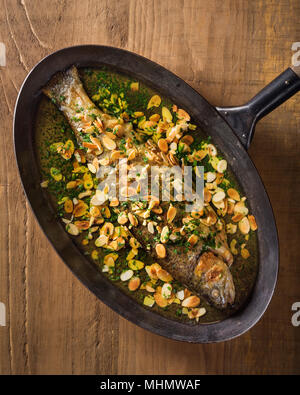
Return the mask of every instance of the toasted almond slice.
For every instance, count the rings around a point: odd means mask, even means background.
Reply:
[[[73,211],[73,203],[71,199],[67,199],[64,204],[64,209],[66,213],[72,213]]]
[[[242,248],[241,251],[241,256],[245,259],[247,259],[250,255],[249,251],[245,248]]]
[[[109,157],[104,157],[106,158],[99,159],[99,164],[102,166],[106,166],[110,164],[110,160]]]
[[[100,231],[100,235],[106,235],[108,237],[112,236],[114,232],[114,226],[113,224],[109,222],[105,222],[105,223],[101,229]]]
[[[178,118],[181,119],[182,119],[186,121],[190,121],[190,116],[186,111],[182,109],[178,109],[177,114]]]
[[[112,161],[115,161],[121,158],[124,158],[124,153],[122,151],[118,150],[114,150],[114,152],[113,150],[110,157]]]
[[[119,224],[123,225],[127,223],[128,219],[128,215],[124,212],[121,212],[119,215],[117,220]]]
[[[127,159],[128,161],[133,160],[136,156],[136,149],[134,148],[130,149],[129,149],[127,153],[128,155]]]
[[[167,214],[167,220],[170,224],[173,221],[177,213],[177,211],[176,207],[175,207],[171,205],[170,204]]]
[[[160,115],[158,114],[153,114],[153,115],[149,117],[149,120],[154,122],[158,122],[160,118]]]
[[[155,303],[156,301],[157,305],[163,308],[165,308],[168,304],[168,300],[166,298],[165,299],[161,293],[161,287],[157,287],[157,291],[154,295]]]
[[[158,269],[156,273],[158,278],[159,279],[164,282],[170,282],[174,279],[173,278],[166,270],[159,268],[161,269]]]
[[[152,96],[148,103],[147,108],[148,109],[152,108],[153,107],[159,107],[161,103],[161,99],[160,96],[156,95]]]
[[[98,149],[97,145],[95,144],[94,144],[87,142],[83,141],[85,142],[82,143],[83,147],[90,148],[88,149],[93,150]]]
[[[240,201],[236,203],[234,207],[234,213],[237,214],[243,214],[241,215],[245,216],[247,215],[249,211],[247,207],[245,206],[244,201]]]
[[[138,221],[136,217],[131,213],[128,213],[128,218],[132,226],[136,226],[138,225]]]
[[[170,123],[171,121],[172,123],[172,115],[168,108],[166,107],[162,107],[162,114],[163,120]]]
[[[160,239],[161,243],[166,243],[169,239],[169,234],[170,232],[168,226],[164,226],[162,230]]]
[[[97,146],[97,147],[100,152],[100,155],[103,151],[103,148],[101,143],[99,139],[95,137],[91,136],[90,135],[90,139],[93,144]]]
[[[226,196],[224,191],[223,190],[219,190],[218,192],[213,195],[212,200],[215,203],[221,202],[225,197]]]
[[[112,198],[110,202],[110,206],[112,207],[116,207],[119,206],[120,203],[118,199],[116,198]]]
[[[184,307],[193,308],[197,307],[200,303],[200,298],[195,295],[192,295],[183,300],[182,305]]]
[[[106,235],[103,234],[99,236],[95,241],[95,245],[98,247],[102,247],[107,244],[109,239]]]
[[[209,155],[214,157],[217,156],[217,151],[216,147],[212,144],[208,144],[206,148],[208,151]]]
[[[117,146],[116,145],[115,141],[108,136],[106,135],[108,134],[104,134],[102,137],[102,142],[105,148],[112,151],[113,150],[115,150]]]
[[[189,311],[188,312],[188,317],[191,319],[197,319],[206,314],[206,310],[203,306],[202,308],[194,308]]]
[[[197,243],[199,239],[197,235],[193,234],[187,239],[189,240],[187,240],[190,245],[193,246],[196,244],[197,244]]]
[[[127,270],[121,273],[120,278],[122,282],[127,281],[131,279],[134,273],[133,270],[129,269],[130,270]]]
[[[248,234],[250,230],[250,226],[249,221],[247,217],[244,217],[243,219],[239,221],[239,227],[240,231],[244,234]]]
[[[181,143],[186,143],[184,144],[191,145],[193,143],[194,139],[191,135],[187,135],[183,136],[180,140]]]
[[[238,213],[233,216],[232,217],[232,221],[235,222],[239,222],[244,216],[243,214],[239,213]]]
[[[240,201],[240,196],[237,190],[233,188],[229,188],[227,191],[227,193],[230,198],[235,200],[236,201]]]
[[[70,223],[66,225],[66,229],[69,234],[76,236],[79,234],[79,230],[76,225],[75,225],[71,223]]]
[[[230,249],[233,255],[237,255],[238,254],[238,250],[236,248],[237,241],[238,240],[234,239],[230,242]]]
[[[248,215],[248,218],[251,230],[253,231],[257,230],[257,226],[255,218],[253,215]]]
[[[216,177],[216,173],[214,172],[207,172],[206,175],[206,181],[209,183],[213,183],[211,182],[215,181]]]
[[[171,297],[172,291],[172,285],[168,283],[165,283],[162,287],[161,292],[162,296],[167,299]]]
[[[220,173],[224,173],[226,171],[227,167],[227,161],[223,159],[224,160],[220,160],[217,165],[217,171]]]
[[[87,163],[89,164],[87,165],[89,170],[90,170],[91,173],[96,174],[97,170],[95,166],[91,163]]]
[[[139,277],[135,277],[131,278],[128,284],[128,288],[130,291],[134,291],[138,289],[140,285],[141,281]]]
[[[169,148],[168,145],[167,141],[164,139],[159,139],[158,142],[158,146],[161,151],[165,153],[167,153]]]
[[[210,191],[208,190],[210,189],[204,188],[204,200],[207,204],[208,203],[211,201],[212,195]]]

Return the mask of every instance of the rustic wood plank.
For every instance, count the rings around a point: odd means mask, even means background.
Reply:
[[[143,330],[120,318],[85,289],[63,264],[51,247],[34,219],[23,194],[14,159],[12,143],[12,115],[17,92],[25,76],[38,60],[55,50],[70,45],[89,43],[113,45],[134,51],[165,66],[184,79],[213,103],[219,105],[231,105],[243,103],[290,64],[291,44],[300,38],[300,5],[297,0],[263,1],[258,2],[213,0],[209,2],[202,0],[124,0],[86,1],[83,6],[81,1],[40,1],[38,6],[33,0],[0,0],[0,42],[5,42],[7,53],[7,66],[0,69],[1,140],[0,153],[3,162],[0,168],[1,227],[0,242],[0,300],[7,305],[7,327],[0,327],[0,373],[173,373],[300,373],[300,330],[291,326],[291,304],[299,299],[299,238],[300,210],[295,197],[300,191],[298,179],[300,174],[299,161],[300,99],[297,95],[259,123],[250,152],[267,188],[276,215],[281,247],[281,266],[278,284],[272,303],[260,323],[242,337],[226,343],[206,345],[186,344],[165,339]]]

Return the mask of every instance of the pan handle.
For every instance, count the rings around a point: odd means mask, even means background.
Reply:
[[[254,134],[255,125],[259,120],[284,102],[300,90],[300,66],[295,66],[292,68],[288,68],[264,88],[245,105],[233,107],[216,107],[216,108],[223,118],[227,121],[245,148],[248,149]]]

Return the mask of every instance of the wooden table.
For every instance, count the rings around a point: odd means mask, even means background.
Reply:
[[[292,43],[300,40],[300,0],[255,1],[203,0],[80,0],[76,1],[42,0],[0,0],[0,41],[6,45],[7,66],[0,68],[1,137],[0,154],[1,161],[0,172],[1,231],[0,240],[0,301],[6,304],[6,326],[0,327],[0,373],[131,374],[267,373],[300,373],[300,329],[291,325],[291,305],[300,300],[300,211],[299,207],[300,185],[300,93],[259,123],[250,153],[264,181],[274,209],[278,227],[281,250],[281,261],[278,285],[270,306],[261,321],[250,331],[241,337],[227,343],[204,345],[186,344],[165,339],[147,332],[122,319],[98,300],[74,277],[54,251],[39,227],[24,196],[14,158],[12,138],[12,124],[14,105],[19,88],[28,71],[42,58],[53,51],[67,46],[79,44],[105,44],[124,48],[141,54],[161,64],[180,76],[216,105],[242,104],[291,63]]]

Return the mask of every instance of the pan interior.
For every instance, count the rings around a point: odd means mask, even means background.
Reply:
[[[59,156],[56,152],[52,152],[50,147],[61,140],[65,141],[69,139],[76,143],[75,137],[70,129],[66,120],[55,104],[46,97],[42,97],[37,110],[35,133],[35,149],[41,174],[41,181],[45,179],[52,180],[49,171],[50,167],[70,166],[70,163],[62,160],[57,164]],[[236,292],[235,303],[224,310],[217,309],[203,299],[201,301],[201,307],[205,307],[207,313],[199,319],[199,323],[211,323],[225,319],[240,309],[246,302],[252,290],[256,277],[258,266],[258,256],[257,237],[255,232],[250,232],[248,241],[241,233],[228,234],[228,244],[233,240],[237,241],[237,248],[245,243],[250,254],[246,260],[239,253],[234,259],[234,263],[231,267],[231,272],[233,276]],[[81,79],[88,94],[91,98],[98,93],[99,86],[117,95],[136,80],[125,74],[104,66],[100,68],[81,68],[80,73]],[[135,92],[127,91],[129,103],[137,111],[145,111],[148,102],[152,96],[159,94],[162,99],[161,105],[157,112],[161,111],[162,106],[172,107],[172,101],[168,98],[146,84],[139,82],[139,90]],[[174,303],[163,309],[155,304],[152,308],[153,311],[170,319],[183,322],[187,324],[194,324],[176,303]],[[95,260],[91,259],[92,253],[95,248],[94,243],[83,246],[82,242],[86,237],[87,232],[83,232],[79,237],[74,238],[74,243],[90,262],[97,266],[100,273],[103,266],[104,251],[99,249],[99,259]],[[133,293],[128,290],[127,283],[121,281],[116,272],[110,275],[104,274],[118,287],[138,303],[142,304],[148,291],[140,289]],[[61,207],[57,203],[60,199],[56,184],[52,184],[51,192],[46,193],[52,204],[54,215],[63,215]],[[238,190],[241,196],[245,195],[231,169],[227,170],[226,177],[234,188]],[[197,130],[189,132],[193,137],[195,142],[200,142],[208,137],[198,124]],[[149,254],[143,253],[142,259],[146,266],[156,262]],[[119,251],[119,259],[126,263],[126,254],[130,253],[128,249]],[[224,217],[225,223],[230,223],[230,215]],[[143,273],[142,282],[148,281]]]

